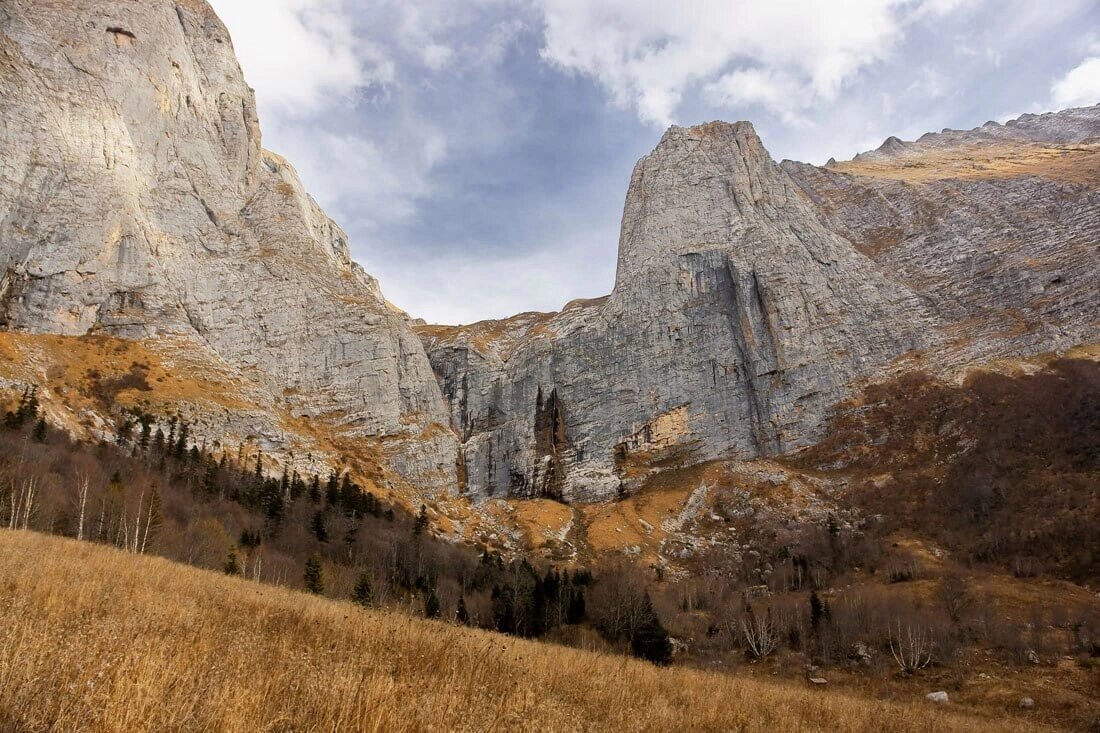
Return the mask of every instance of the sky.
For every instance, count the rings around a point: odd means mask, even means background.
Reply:
[[[908,140],[943,128],[966,129],[1017,115],[1100,103],[1100,0],[678,0],[210,0],[230,31],[247,81],[256,90],[264,145],[294,163],[311,193],[350,236],[353,255],[379,281],[388,300],[428,322],[460,324],[532,310],[557,310],[574,298],[605,295],[613,284],[620,219],[631,170],[672,124],[751,120],[773,157],[820,163],[875,148],[891,134]]]

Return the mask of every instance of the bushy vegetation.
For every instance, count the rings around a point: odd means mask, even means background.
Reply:
[[[158,420],[142,413],[130,414],[119,429],[118,442],[89,446],[73,441],[59,431],[49,431],[39,417],[35,390],[28,390],[0,429],[0,516],[7,527],[38,530],[114,546],[136,554],[157,554],[192,565],[339,598],[351,598],[361,605],[398,608],[408,613],[449,620],[528,638],[541,637],[563,627],[590,623],[586,595],[594,577],[584,569],[537,568],[525,559],[506,560],[497,554],[437,539],[432,532],[426,506],[413,515],[399,506],[387,504],[354,483],[346,472],[307,476],[288,471],[268,476],[262,454],[250,458],[213,451],[192,441],[189,425],[177,419]],[[670,655],[660,651],[669,641],[654,613],[648,626],[634,626],[624,635],[617,630],[608,640],[655,662],[666,664]]]

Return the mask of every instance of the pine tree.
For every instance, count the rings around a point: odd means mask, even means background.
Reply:
[[[319,476],[314,475],[308,489],[308,497],[311,502],[315,504],[320,502],[321,498],[320,485],[320,481]]]
[[[440,617],[441,611],[440,603],[434,586],[429,586],[425,597],[424,606],[424,618],[435,619]]]
[[[648,593],[646,592],[641,610],[641,619],[632,636],[631,643],[632,653],[636,656],[662,666],[671,663],[672,648],[670,639],[659,618],[654,610]]]
[[[316,594],[322,594],[324,590],[324,584],[323,569],[320,557],[315,554],[309,557],[306,562],[304,572],[304,580],[306,588],[309,592]]]
[[[323,542],[327,542],[328,538],[327,529],[325,525],[325,514],[324,510],[319,510],[314,513],[311,523],[311,528],[318,541]]]
[[[142,428],[139,445],[142,450],[146,450],[150,447],[151,429],[151,424],[150,419],[146,416],[141,417],[141,424]]]
[[[810,596],[810,609],[811,625],[815,632],[818,628],[825,614],[825,610],[824,605],[821,600],[816,591],[813,591]]]
[[[45,442],[47,433],[47,425],[44,419],[39,418],[35,425],[32,434],[33,439],[37,442],[41,443]]]
[[[584,592],[583,588],[574,588],[571,593],[567,613],[567,624],[578,624],[586,617],[586,605]]]
[[[241,569],[235,548],[231,548],[229,552],[227,560],[223,568],[224,573],[228,575],[241,575]]]
[[[338,494],[339,488],[339,476],[334,470],[330,475],[326,488],[326,501],[329,506],[333,506],[337,503],[339,498]]]
[[[368,606],[372,603],[372,589],[369,575],[365,572],[361,572],[358,577],[354,589],[354,599],[359,605]]]
[[[460,595],[456,612],[456,620],[463,625],[467,625],[469,622],[469,614],[465,602],[464,595]]]
[[[186,457],[189,434],[189,429],[187,423],[181,421],[178,435],[174,447],[174,455],[177,460],[181,460]]]

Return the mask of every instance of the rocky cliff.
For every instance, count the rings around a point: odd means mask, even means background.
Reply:
[[[634,171],[624,211],[615,289],[607,299],[568,305],[560,314],[533,314],[461,328],[422,328],[463,446],[468,491],[474,496],[505,495],[600,500],[628,491],[652,472],[714,458],[753,458],[789,452],[817,440],[831,408],[859,384],[905,368],[937,372],[993,358],[1044,352],[1097,340],[1099,263],[1100,106],[959,132],[946,131],[909,144],[892,138],[879,150],[827,168],[771,161],[749,124],[713,123],[689,129],[673,128]]]
[[[203,0],[6,0],[0,7],[0,322],[8,332],[0,349],[17,366],[0,371],[7,383],[44,383],[46,404],[103,437],[111,427],[97,411],[109,403],[167,411],[183,401],[206,439],[251,443],[286,460],[362,463],[409,496],[457,492],[470,496],[602,501],[630,493],[656,473],[716,459],[757,459],[789,453],[820,439],[833,408],[869,382],[911,369],[944,372],[988,359],[1057,350],[1098,340],[1100,107],[904,141],[891,138],[879,150],[824,168],[771,160],[749,123],[673,127],[634,170],[624,208],[615,289],[605,298],[571,303],[562,310],[461,327],[419,326],[384,302],[376,282],[350,259],[346,236],[307,195],[289,163],[262,149],[252,92],[244,82],[226,30]]]
[[[204,0],[152,0],[135,4],[92,0],[9,0],[0,6],[0,320],[9,331],[71,335],[104,334],[163,343],[179,336],[267,394],[262,410],[315,421],[378,445],[386,461],[420,488],[448,489],[455,484],[455,444],[446,410],[423,349],[405,317],[384,303],[376,282],[349,258],[347,237],[308,196],[288,162],[262,149],[253,95],[243,79],[227,31]],[[270,433],[258,444],[274,452],[293,450],[273,417],[244,431]]]

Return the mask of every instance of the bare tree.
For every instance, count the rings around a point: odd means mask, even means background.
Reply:
[[[957,573],[946,574],[941,581],[938,592],[940,601],[953,622],[958,623],[971,604],[972,599],[968,585],[963,576]]]
[[[899,619],[895,626],[890,628],[890,637],[889,644],[892,655],[902,672],[909,674],[929,666],[932,660],[933,643],[931,630],[923,627],[907,624],[903,630],[902,623]]]
[[[758,613],[755,609],[749,608],[746,614],[742,616],[740,623],[742,634],[751,655],[756,660],[761,660],[773,653],[778,646],[779,638],[778,630],[770,608],[763,614]]]
[[[85,509],[89,485],[89,479],[87,474],[81,474],[79,479],[80,483],[80,487],[78,492],[79,500],[79,514],[77,540],[84,540]]]

